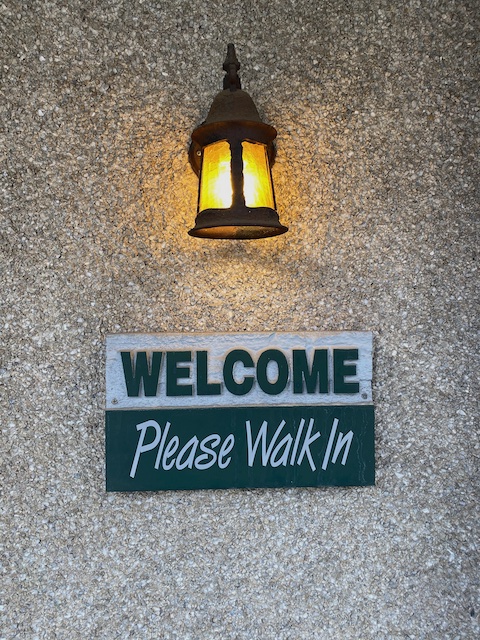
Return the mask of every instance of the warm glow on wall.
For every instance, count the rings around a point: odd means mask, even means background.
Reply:
[[[189,156],[193,168],[200,178],[197,218],[194,227],[188,233],[195,237],[219,239],[255,239],[278,235],[286,232],[287,228],[280,223],[276,209],[271,173],[271,168],[275,155],[274,140],[276,136],[276,130],[262,121],[250,96],[242,90],[237,72],[240,67],[233,47],[230,43],[223,68],[227,72],[224,81],[224,90],[217,95],[213,102],[206,120],[193,132]]]

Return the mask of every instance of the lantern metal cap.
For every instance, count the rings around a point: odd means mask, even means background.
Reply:
[[[251,96],[246,91],[239,89],[234,91],[226,89],[218,93],[214,99],[206,119],[203,124],[204,125],[215,122],[230,121],[240,121],[262,122],[260,116]]]
[[[276,150],[273,142],[278,134],[275,128],[263,122],[252,98],[247,92],[241,89],[241,83],[237,72],[240,68],[240,64],[237,60],[234,45],[228,44],[226,58],[222,68],[226,71],[223,83],[224,89],[215,96],[205,121],[193,131],[189,154],[189,161],[195,173],[199,176],[201,161],[201,148],[209,144],[233,136],[244,139],[252,139],[266,144],[270,165],[272,166],[275,160]]]
[[[250,95],[241,89],[241,82],[237,72],[240,68],[240,64],[237,58],[234,45],[230,43],[227,47],[227,54],[223,67],[226,73],[223,82],[223,91],[219,92],[215,98],[211,106],[207,117],[202,125],[210,124],[214,122],[235,121],[239,120],[243,121],[262,122],[257,109]]]

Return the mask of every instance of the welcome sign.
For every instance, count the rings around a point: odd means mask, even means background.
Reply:
[[[149,490],[346,485],[374,485],[374,414],[372,400],[372,334],[367,332],[305,333],[162,334],[128,334],[107,336],[106,397],[106,473],[107,491],[145,491]]]

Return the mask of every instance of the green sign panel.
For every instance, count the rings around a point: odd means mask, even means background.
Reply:
[[[374,410],[372,405],[293,406],[233,407],[106,410],[106,479],[108,491],[143,491],[305,486],[362,486],[374,484]]]

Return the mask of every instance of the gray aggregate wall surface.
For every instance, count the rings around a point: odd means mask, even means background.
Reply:
[[[0,0],[1,357],[1,526],[0,639],[110,638],[221,639],[478,639],[479,625],[477,354],[478,283],[475,256],[479,240],[476,200],[478,137],[478,3],[474,1],[292,0],[171,0],[110,0],[30,1]],[[374,337],[377,485],[369,488],[347,488],[106,494],[104,487],[104,343],[106,332],[372,330]],[[193,239],[186,234],[194,222],[198,182],[186,159],[191,130],[203,120],[223,77],[221,66],[229,40],[236,43],[243,83],[265,118],[279,131],[277,160],[273,172],[280,218],[291,230],[279,238],[234,243]]]

